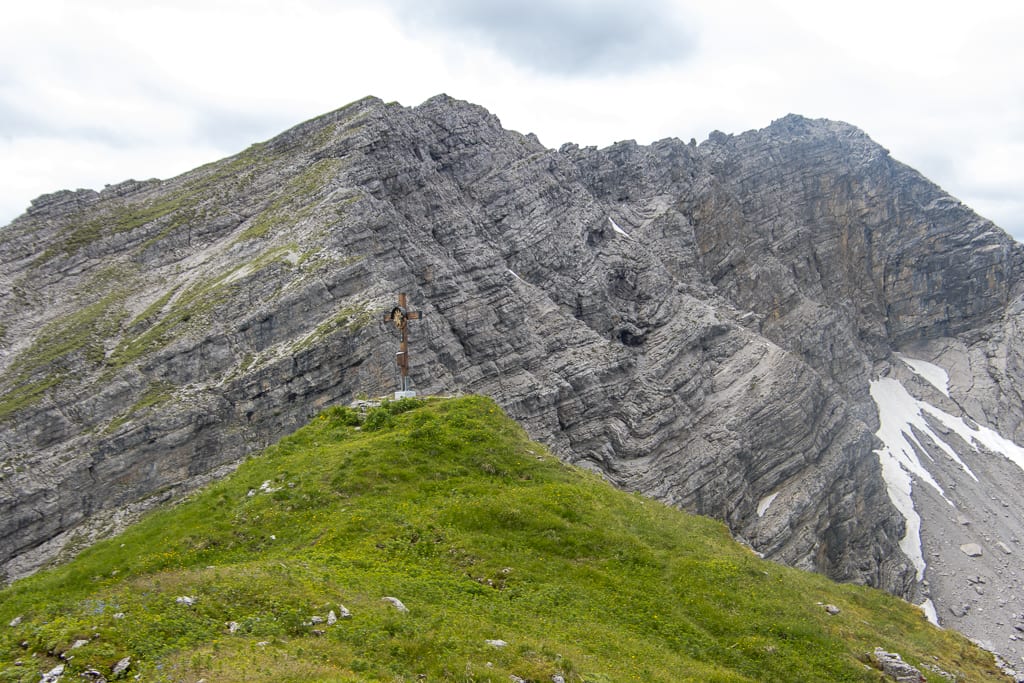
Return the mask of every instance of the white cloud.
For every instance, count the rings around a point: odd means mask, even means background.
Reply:
[[[452,40],[485,46],[536,72],[571,77],[631,73],[648,66],[682,61],[690,54],[694,38],[678,5],[668,0],[634,0],[628,3],[599,0],[520,0],[516,3],[484,2],[477,0],[437,0],[427,3],[417,0],[389,0],[403,25],[413,28],[424,26]]]
[[[971,3],[865,0],[854,6],[798,0],[683,2],[679,0],[610,1],[554,0],[508,3],[312,0],[282,3],[265,0],[155,0],[151,2],[38,0],[6,8],[0,39],[0,224],[18,215],[38,193],[183,172],[270,137],[296,123],[370,94],[412,106],[441,91],[486,106],[511,129],[535,133],[552,148],[568,141],[602,146],[624,138],[646,143],[663,137],[704,138],[714,129],[738,133],[791,113],[844,120],[861,128],[891,152],[1006,229],[1024,238],[1024,183],[1019,164],[1024,126],[1024,84],[1014,70],[1024,59],[1018,37],[1024,27],[1024,6],[987,0]]]

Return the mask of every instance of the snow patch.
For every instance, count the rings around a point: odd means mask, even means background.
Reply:
[[[934,625],[941,628],[941,624],[939,623],[936,609],[932,600],[929,598],[918,606],[922,609],[928,621]]]
[[[871,394],[879,408],[881,423],[878,435],[888,447],[895,443],[921,466],[908,443],[908,439],[921,446],[908,427],[912,426],[926,434],[974,480],[979,480],[950,446],[924,420],[925,413],[942,424],[948,430],[955,433],[976,451],[980,451],[980,447],[1003,456],[1024,470],[1024,448],[989,428],[981,425],[969,425],[963,417],[956,417],[924,401],[914,399],[896,379],[882,378],[871,383]],[[923,478],[934,486],[942,494],[941,490],[929,477]]]
[[[930,485],[951,505],[943,490],[920,461],[914,444],[923,452],[926,451],[914,435],[912,427],[927,434],[948,452],[953,451],[933,433],[923,417],[919,401],[909,394],[900,382],[891,378],[881,378],[870,382],[870,393],[878,409],[880,425],[876,434],[883,444],[882,448],[875,451],[879,458],[883,476],[890,499],[905,520],[905,533],[899,544],[902,551],[914,564],[918,581],[923,580],[926,567],[923,555],[920,536],[921,519],[915,509],[912,497],[912,475]],[[951,457],[959,461],[954,452]]]
[[[609,216],[608,219],[614,231],[628,238],[632,239],[630,235],[620,227],[617,223],[613,218]]]
[[[888,456],[898,468],[906,472],[909,492],[909,476],[914,475],[931,486],[952,505],[942,489],[918,458],[917,452],[927,452],[914,433],[914,429],[926,435],[977,482],[976,477],[948,444],[934,432],[924,418],[923,409],[942,413],[928,404],[913,397],[897,379],[881,378],[871,382],[870,393],[878,408],[880,424],[877,434],[885,446],[878,452],[880,456]]]
[[[523,278],[522,278],[516,273],[510,269],[507,269],[507,272],[515,278],[521,282],[524,282]]]
[[[978,452],[980,447],[1008,458],[1024,471],[1024,449],[987,427],[969,424],[961,417],[957,417],[912,396],[897,379],[881,378],[870,382],[870,393],[878,409],[880,425],[876,434],[884,446],[877,451],[889,497],[906,521],[905,535],[900,541],[900,548],[912,561],[917,571],[918,580],[922,580],[926,566],[921,548],[920,533],[921,519],[915,509],[911,494],[914,478],[931,486],[949,504],[954,505],[918,457],[918,453],[927,453],[916,434],[923,434],[977,482],[977,477],[936,430],[932,429],[925,416],[939,423],[947,430],[956,434]],[[918,374],[948,395],[948,377],[944,370],[927,362],[900,357]]]
[[[905,533],[899,543],[901,550],[911,560],[915,567],[918,581],[923,580],[926,567],[923,555],[920,533],[921,519],[915,509],[911,495],[912,480],[908,471],[902,468],[897,458],[893,456],[888,448],[876,451],[880,457],[883,478],[886,484],[888,494],[894,505],[905,519]]]
[[[942,368],[929,362],[917,359],[913,359],[897,353],[896,356],[916,374],[924,379],[934,386],[946,396],[949,397],[949,377],[947,372]]]
[[[776,492],[762,498],[757,505],[757,514],[759,518],[763,517],[773,502],[780,493]]]
[[[922,402],[925,410],[947,428],[957,434],[977,451],[979,445],[991,451],[1002,455],[1024,470],[1024,449],[1012,441],[1003,437],[992,429],[984,426],[970,427],[962,417],[956,417]]]

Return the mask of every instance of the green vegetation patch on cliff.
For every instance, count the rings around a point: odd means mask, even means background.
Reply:
[[[292,226],[312,213],[316,205],[314,198],[327,185],[343,163],[340,159],[325,158],[315,161],[300,173],[289,179],[280,191],[278,197],[262,212],[255,217],[250,224],[237,238],[238,242],[253,239],[261,239],[282,226]]]
[[[117,204],[105,210],[81,214],[72,219],[62,233],[62,241],[44,251],[37,263],[44,263],[59,254],[73,255],[81,249],[105,236],[132,231],[142,226],[156,221],[175,213],[180,213],[175,218],[171,219],[170,226],[177,226],[187,221],[191,214],[185,208],[190,198],[171,195],[167,198],[151,202]]]
[[[367,303],[362,302],[346,307],[326,320],[320,323],[314,331],[297,342],[293,347],[292,352],[296,353],[310,347],[326,337],[340,330],[350,334],[355,332],[367,326],[374,318],[374,311],[370,309]]]
[[[113,292],[105,297],[46,324],[40,331],[31,345],[17,356],[4,375],[0,377],[0,419],[6,418],[18,410],[34,403],[49,389],[61,383],[70,367],[69,358],[76,355],[83,361],[94,366],[104,361],[104,341],[114,335],[125,315],[122,292]]]
[[[165,346],[206,320],[212,310],[230,296],[227,290],[219,281],[212,284],[203,282],[192,286],[174,298],[176,289],[169,292],[152,305],[135,321],[130,329],[136,330],[149,321],[150,325],[131,338],[124,338],[111,355],[109,362],[113,367],[120,367]]]
[[[160,222],[160,231],[143,244],[145,248],[185,225],[206,216],[199,208],[211,200],[222,199],[224,193],[232,189],[239,190],[252,186],[259,175],[274,157],[264,151],[263,145],[254,145],[237,155],[199,168],[183,176],[180,184],[169,189],[157,199],[117,199],[101,203],[96,207],[73,216],[62,229],[59,241],[42,253],[36,265],[43,263],[60,254],[73,255],[83,248],[105,237],[122,233],[128,233],[144,226]]]
[[[539,683],[560,674],[566,681],[881,681],[881,673],[864,665],[862,655],[879,645],[915,664],[936,665],[966,681],[1001,680],[990,657],[956,634],[931,627],[917,609],[891,596],[765,562],[732,541],[724,526],[618,490],[551,457],[485,397],[466,397],[452,400],[400,401],[372,409],[364,418],[349,408],[329,408],[305,427],[180,506],[154,513],[119,537],[96,545],[68,564],[22,580],[0,592],[0,681],[37,681],[67,654],[65,677],[91,668],[108,677],[117,661],[131,657],[127,676],[147,681],[508,681],[513,676]],[[823,609],[823,603],[840,606],[835,616]],[[407,611],[382,598],[398,598]]]
[[[112,433],[124,424],[128,422],[141,412],[162,404],[171,398],[175,388],[171,383],[156,381],[148,386],[137,401],[123,413],[112,420],[104,430],[104,433]]]
[[[209,333],[211,319],[220,306],[226,305],[237,292],[237,288],[245,279],[254,277],[270,267],[293,266],[300,258],[297,243],[293,242],[268,249],[246,263],[236,266],[228,272],[197,280],[187,286],[176,283],[128,324],[126,334],[110,355],[107,363],[113,368],[119,368],[167,346],[191,333],[204,334]]]

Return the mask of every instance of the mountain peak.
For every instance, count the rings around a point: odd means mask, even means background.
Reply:
[[[402,291],[424,315],[411,340],[410,379],[422,393],[487,393],[562,459],[600,470],[612,483],[719,520],[771,559],[893,592],[919,603],[930,596],[950,624],[968,623],[947,609],[960,594],[923,583],[911,557],[913,518],[884,473],[889,461],[874,449],[881,420],[871,381],[900,367],[895,352],[942,367],[950,374],[949,397],[919,399],[1016,442],[1024,442],[1024,360],[1021,356],[1023,247],[846,124],[788,116],[764,128],[691,146],[678,141],[553,150],[510,130],[480,107],[440,95],[412,109],[368,98],[304,123],[230,157],[174,178],[50,196],[0,234],[0,551],[8,577],[31,572],[68,539],[93,524],[192,489],[304,423],[326,406],[394,391],[396,338],[382,317]],[[1016,657],[1016,642],[991,621],[975,632]],[[1024,473],[999,465],[1001,481],[1024,488]],[[936,482],[954,505],[965,485]],[[982,456],[954,439],[965,463]],[[1005,610],[1024,614],[1024,602],[1007,602]],[[924,549],[939,540],[920,529]],[[926,520],[929,497],[913,508]]]

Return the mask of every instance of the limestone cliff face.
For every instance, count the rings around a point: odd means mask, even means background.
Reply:
[[[970,415],[1021,441],[1021,246],[846,124],[788,116],[765,129],[731,137],[716,133],[700,146],[667,139],[645,147],[624,141],[606,149],[544,148],[535,138],[508,131],[486,110],[441,96],[410,110],[369,98],[304,124],[233,157],[175,178],[44,196],[0,234],[0,556],[10,576],[21,574],[88,520],[110,520],[112,511],[173,497],[292,429],[324,406],[395,389],[394,334],[380,319],[401,290],[426,317],[412,326],[412,376],[419,391],[487,393],[566,460],[596,469],[620,485],[722,520],[760,552],[781,561],[912,596],[919,590],[912,564],[899,550],[905,521],[890,502],[874,450],[878,420],[868,383],[898,349],[949,339],[973,365],[979,392],[963,404]]]

